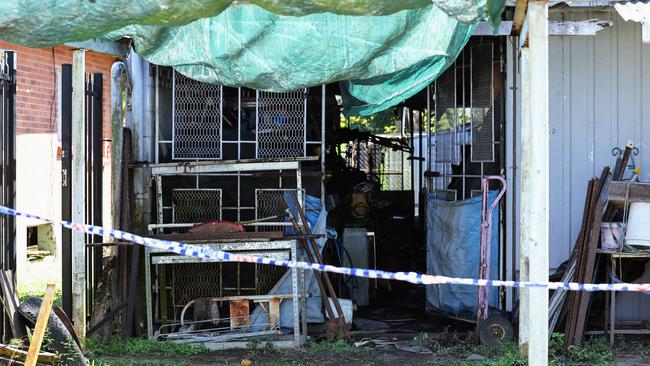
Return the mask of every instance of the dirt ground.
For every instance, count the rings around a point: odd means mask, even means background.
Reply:
[[[392,349],[387,347],[339,352],[333,352],[311,351],[306,349],[286,350],[231,350],[207,353],[186,357],[176,357],[151,355],[135,357],[115,357],[103,359],[99,365],[138,365],[142,366],[157,365],[172,366],[183,365],[296,365],[345,365],[372,366],[404,365],[501,365],[505,366],[525,364],[514,360],[510,363],[508,360],[484,358],[474,355],[475,359],[462,355],[424,355]],[[599,362],[552,362],[558,365],[609,365],[632,366],[650,365],[650,357],[628,354],[618,354],[611,360],[603,360]]]
[[[387,349],[372,349],[347,352],[328,353],[324,352],[313,352],[305,349],[285,350],[274,350],[254,351],[245,349],[214,352],[181,358],[173,357],[158,357],[146,360],[140,357],[116,358],[107,358],[102,360],[105,365],[164,365],[168,366],[175,365],[245,365],[247,360],[251,361],[253,365],[392,365],[429,365],[446,364],[445,360],[433,358],[429,356]]]

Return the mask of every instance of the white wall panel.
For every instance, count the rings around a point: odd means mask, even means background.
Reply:
[[[614,12],[572,12],[553,14],[553,18],[558,20],[609,19],[613,21],[613,27],[601,31],[595,36],[550,37],[550,124],[551,128],[550,153],[551,164],[550,267],[556,267],[567,259],[577,237],[581,221],[587,182],[592,176],[599,176],[603,167],[607,165],[614,167],[615,159],[611,152],[615,146],[623,148],[628,140],[633,140],[640,150],[639,156],[634,157],[634,161],[642,169],[641,180],[650,181],[650,101],[650,45],[641,43],[641,26],[637,23],[624,21]]]

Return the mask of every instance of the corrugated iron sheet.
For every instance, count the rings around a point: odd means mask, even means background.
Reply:
[[[616,3],[614,7],[623,20],[628,21],[630,20],[641,23],[646,23],[650,22],[650,3],[644,2],[627,2],[625,3]]]

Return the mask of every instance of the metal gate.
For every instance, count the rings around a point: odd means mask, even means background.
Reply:
[[[103,94],[103,73],[87,74],[85,93],[85,124],[84,134],[86,162],[85,191],[86,214],[85,223],[93,225],[102,226],[102,178],[103,156]],[[62,161],[62,220],[72,220],[72,77],[72,64],[63,64],[61,74],[61,127]],[[87,310],[88,318],[92,313],[92,307],[96,288],[102,274],[102,247],[99,243],[103,241],[103,237],[96,235],[86,235]],[[72,238],[70,230],[62,230],[62,306],[67,315],[72,319]]]
[[[15,108],[16,84],[15,53],[8,51],[0,53],[0,156],[0,179],[1,183],[0,194],[0,204],[13,208],[15,204],[15,179],[16,173],[15,156],[16,113]],[[3,271],[15,271],[16,267],[15,236],[16,232],[14,217],[3,215],[0,218],[0,258]],[[4,315],[0,317],[3,341],[7,342],[11,337],[11,330],[8,319]]]

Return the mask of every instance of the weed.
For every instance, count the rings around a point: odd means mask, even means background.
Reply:
[[[106,342],[99,342],[92,339],[87,339],[87,347],[96,357],[103,357],[119,355],[143,355],[148,354],[189,356],[207,352],[209,351],[205,348],[201,346],[187,344],[178,344],[170,342],[149,340],[140,338],[133,338],[128,340],[124,340],[113,338]]]
[[[354,347],[341,339],[336,341],[325,341],[317,342],[311,341],[307,342],[304,346],[306,350],[317,353],[347,353],[358,352],[363,349]]]
[[[25,345],[23,339],[19,338],[12,338],[10,341],[10,345],[14,347],[19,348]]]
[[[614,354],[608,343],[604,338],[594,338],[586,340],[581,346],[569,346],[566,352],[569,360],[573,362],[587,363],[593,365],[600,365],[609,364],[612,362]]]

